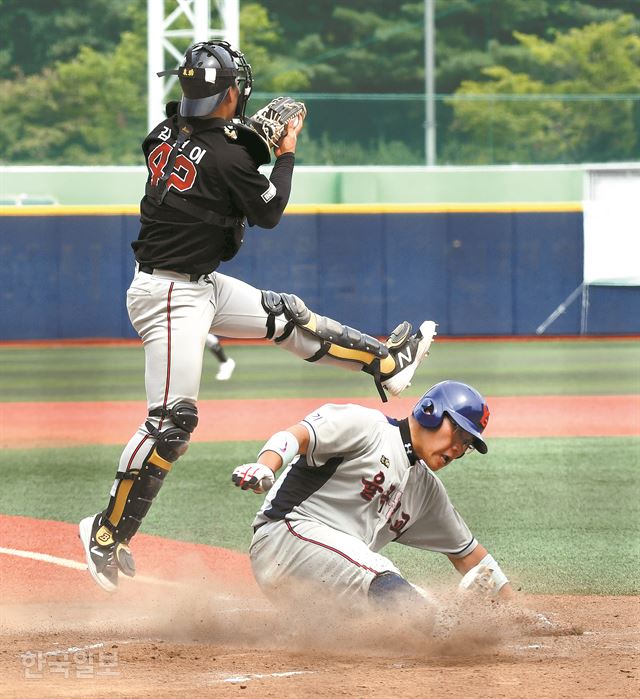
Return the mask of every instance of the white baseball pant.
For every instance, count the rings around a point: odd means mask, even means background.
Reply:
[[[143,340],[145,355],[145,385],[149,410],[161,407],[170,408],[180,401],[196,403],[200,385],[206,336],[210,331],[228,338],[265,338],[267,314],[262,305],[261,291],[251,285],[229,276],[215,272],[192,283],[188,275],[156,269],[152,275],[137,270],[127,293],[127,309],[133,326]],[[140,468],[156,442],[143,423],[131,438],[122,453],[118,471]],[[295,326],[292,334],[278,345],[304,359],[314,355],[320,349],[320,340]],[[360,364],[345,362],[326,356],[318,360],[358,371]],[[149,421],[161,432],[172,425],[165,418],[149,417]],[[287,319],[282,315],[275,318],[275,338],[283,332]],[[116,479],[110,494],[115,494],[118,483]]]
[[[276,603],[294,599],[302,601],[313,598],[313,593],[319,593],[324,605],[329,598],[349,605],[366,602],[371,581],[380,573],[391,572],[402,575],[396,566],[387,558],[370,550],[366,544],[359,539],[321,523],[308,520],[280,520],[263,524],[255,531],[250,548],[250,559],[255,578],[263,592]]]

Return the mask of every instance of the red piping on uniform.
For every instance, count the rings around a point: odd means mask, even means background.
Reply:
[[[128,471],[131,466],[136,455],[142,446],[145,442],[150,436],[149,434],[146,434],[135,449],[132,454],[125,470],[126,471]]]
[[[323,543],[303,536],[294,531],[289,522],[290,521],[284,520],[290,533],[302,540],[319,546],[336,553],[358,567],[369,571],[377,575],[381,573],[373,569],[354,560],[343,552],[328,545]]]

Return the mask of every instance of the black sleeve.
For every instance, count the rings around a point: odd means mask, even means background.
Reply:
[[[250,224],[265,228],[273,228],[278,224],[289,200],[295,157],[293,153],[286,153],[277,158],[269,179],[260,173],[250,155],[242,148],[238,148],[239,152],[230,164],[228,185],[240,208],[246,216]]]

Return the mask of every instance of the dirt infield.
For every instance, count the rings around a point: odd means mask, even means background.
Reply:
[[[623,436],[640,434],[640,395],[615,395],[611,396],[561,396],[493,397],[488,399],[492,411],[487,437]],[[125,444],[135,426],[145,420],[146,406],[140,402],[58,402],[54,403],[0,403],[0,448],[59,447],[77,444]],[[207,400],[199,402],[200,423],[194,437],[198,441],[238,441],[250,439],[265,439],[275,432],[296,422],[323,403],[330,402],[347,403],[345,398],[331,399],[306,398],[298,399]],[[357,403],[382,410],[394,417],[404,417],[414,405],[415,399],[399,398],[382,407],[378,398],[358,398]],[[608,419],[615,414],[615,420]]]
[[[118,595],[103,593],[90,582],[83,568],[74,525],[0,516],[1,565],[0,642],[0,697],[174,697],[178,696],[317,697],[631,697],[639,691],[638,647],[640,612],[638,597],[535,596],[520,601],[550,618],[555,625],[551,630],[522,621],[498,608],[489,608],[480,616],[459,615],[459,628],[446,638],[418,634],[417,619],[367,619],[333,625],[329,617],[312,625],[302,613],[278,614],[258,592],[250,578],[246,556],[205,546],[180,543],[142,535],[136,537],[136,556],[145,576],[124,582]]]
[[[640,599],[636,597],[537,596],[519,599],[519,604],[548,616],[553,626],[533,622],[499,606],[487,606],[481,614],[454,608],[455,628],[448,636],[418,633],[420,618],[372,618],[355,621],[309,618],[305,610],[276,611],[255,588],[246,555],[209,546],[167,540],[141,534],[134,541],[140,576],[124,580],[117,595],[104,594],[88,578],[74,525],[0,515],[0,697],[122,697],[231,696],[288,698],[323,697],[483,697],[630,697],[639,694]],[[492,416],[487,436],[620,436],[640,434],[640,396],[491,398]],[[0,406],[0,447],[53,447],[87,443],[122,444],[145,415],[143,403],[15,403]],[[261,439],[297,420],[326,400],[299,399],[283,401],[202,401],[198,441]],[[415,400],[405,399],[393,402],[385,410],[396,417],[407,413]],[[450,591],[434,590],[442,606],[453,604]],[[379,408],[377,399],[357,401]]]

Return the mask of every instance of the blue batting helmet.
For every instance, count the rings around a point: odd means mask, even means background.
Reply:
[[[487,453],[488,447],[481,435],[487,425],[489,417],[489,408],[483,396],[469,385],[454,380],[445,380],[433,386],[422,396],[413,409],[413,415],[421,426],[429,428],[436,428],[441,425],[445,415],[474,437],[474,447],[482,454]]]

